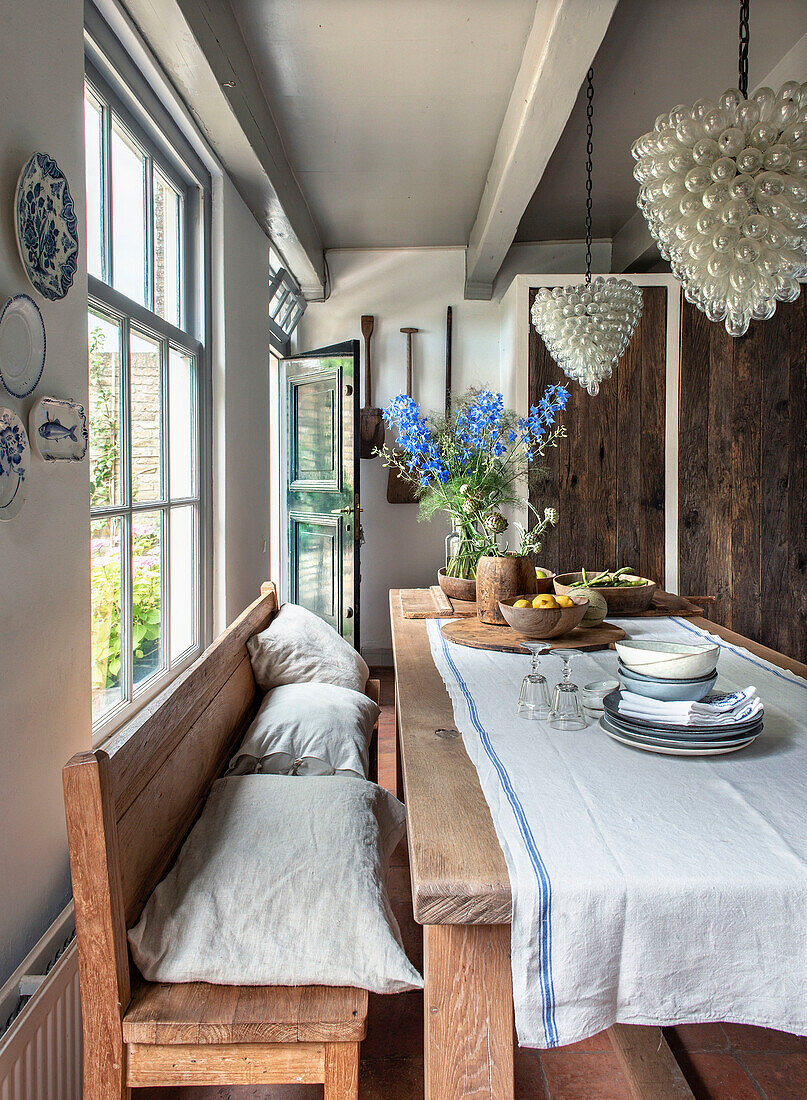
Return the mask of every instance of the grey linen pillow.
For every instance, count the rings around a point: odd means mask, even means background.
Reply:
[[[363,693],[326,683],[308,683],[279,686],[268,693],[230,764],[227,776],[259,772],[270,774],[320,775],[348,773],[360,778],[368,777],[369,745],[374,724],[380,713],[379,707]]]
[[[146,980],[158,982],[204,981],[215,984],[353,986],[384,994],[422,987],[422,979],[406,956],[386,889],[387,861],[405,830],[405,808],[389,792],[367,781],[350,777],[304,777],[248,775],[217,780],[200,817],[179,852],[176,863],[151,895],[136,926],[128,934],[132,957]]]
[[[362,692],[369,676],[368,667],[358,652],[328,624],[305,608],[292,604],[284,604],[266,629],[248,640],[247,645],[257,685],[265,692],[282,685],[309,682],[330,683]]]

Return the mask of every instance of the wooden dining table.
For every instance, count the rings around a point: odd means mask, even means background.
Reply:
[[[425,619],[404,618],[399,590],[392,590],[390,604],[395,674],[400,797],[406,802],[414,918],[424,929],[424,1071],[426,1100],[512,1100],[514,1093],[514,1018],[510,959],[511,883],[478,776],[456,728],[451,700],[432,658]],[[607,1032],[634,1095],[643,1100],[692,1100],[693,1095],[659,1027],[614,1024]],[[807,678],[807,666],[699,616],[691,622],[781,667]]]

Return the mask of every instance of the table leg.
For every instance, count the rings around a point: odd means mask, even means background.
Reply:
[[[512,1100],[514,1093],[513,997],[510,958],[510,924],[495,925],[424,925],[424,1013],[425,1021],[424,1054],[425,1100]]]
[[[660,1028],[648,1026],[615,1024],[608,1029],[609,1038],[634,1096],[639,1100],[694,1100],[693,1094]]]

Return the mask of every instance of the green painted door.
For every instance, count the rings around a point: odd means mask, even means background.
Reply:
[[[326,620],[358,649],[359,645],[359,507],[358,386],[359,344],[355,340],[284,359],[281,364],[283,442],[282,456],[285,484],[283,519],[287,551],[281,567],[281,599],[300,604]]]

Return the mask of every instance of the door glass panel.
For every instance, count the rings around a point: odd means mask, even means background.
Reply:
[[[85,146],[86,192],[87,261],[89,273],[99,278],[103,278],[102,228],[103,195],[102,110],[100,104],[88,90],[85,95]]]
[[[154,278],[155,312],[169,322],[179,327],[181,322],[180,311],[180,295],[181,199],[178,193],[158,170],[154,169],[153,178],[154,222]]]
[[[170,610],[171,660],[173,661],[193,645],[196,637],[195,608],[196,571],[195,567],[196,557],[196,510],[192,505],[171,509],[170,518]]]
[[[334,380],[330,378],[316,381],[294,384],[294,431],[295,481],[336,481],[338,473],[338,445]]]
[[[121,502],[121,336],[119,323],[91,309],[88,313],[89,369],[89,447],[91,507],[107,507]]]
[[[162,498],[161,455],[161,392],[160,347],[158,342],[132,329],[130,335],[131,424],[132,498],[134,502],[152,501]]]
[[[91,646],[92,668],[92,703],[93,721],[96,721],[123,700],[121,656],[121,593],[122,559],[121,517],[113,517],[91,521]]]
[[[142,305],[146,305],[147,272],[146,253],[145,178],[145,155],[113,118],[111,139],[113,250],[113,287]]]
[[[196,408],[195,363],[193,358],[172,348],[169,352],[169,458],[170,493],[172,499],[191,497],[195,493],[196,478],[195,474],[196,458],[194,442],[196,435]]]
[[[134,514],[132,518],[133,650],[133,682],[136,686],[162,667],[162,563],[161,559],[162,537],[162,512]]]
[[[336,572],[340,567],[337,556],[337,527],[295,520],[294,529],[293,565],[295,584],[296,602],[332,624],[336,622],[337,605],[336,592]]]

